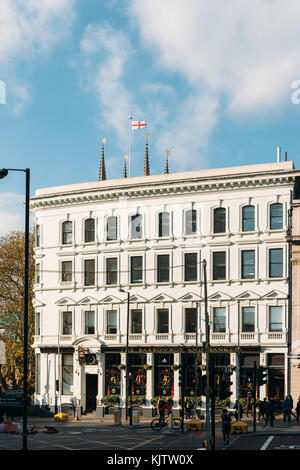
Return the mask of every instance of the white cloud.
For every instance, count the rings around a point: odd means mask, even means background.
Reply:
[[[21,65],[27,62],[32,62],[38,57],[40,58],[51,52],[56,45],[64,40],[68,35],[75,16],[73,9],[75,0],[25,0],[1,0],[0,5],[0,67],[1,79],[6,82],[7,94],[7,101],[8,105],[12,104],[13,111],[17,114],[21,112],[25,104],[30,101],[30,95],[29,86],[20,72]]]
[[[24,231],[25,211],[25,207],[24,205],[25,199],[24,195],[20,195],[15,193],[3,192],[0,195],[0,218],[1,222],[0,227],[0,236],[4,236],[10,231],[15,230],[19,230]]]

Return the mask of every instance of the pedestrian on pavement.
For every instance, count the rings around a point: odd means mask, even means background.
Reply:
[[[292,411],[294,407],[293,404],[293,399],[291,395],[289,395],[289,399],[291,403],[291,415],[295,417],[296,419],[296,415],[292,412],[294,411]]]
[[[289,397],[290,396],[286,396],[282,403],[283,417],[283,421],[286,422],[286,417],[289,423],[291,420],[292,402]]]
[[[296,420],[298,421],[300,414],[300,395],[298,398],[298,401],[295,409],[296,411]]]
[[[271,427],[273,427],[274,423],[275,405],[273,399],[270,397],[267,402],[266,404],[265,411],[265,421],[264,428],[266,425],[270,419]]]
[[[238,413],[239,415],[238,410],[238,401],[237,399],[234,406],[235,412],[235,418],[237,422],[239,418]],[[242,405],[240,402],[240,419],[242,419],[243,411]]]
[[[248,417],[249,412],[251,404],[251,392],[248,392],[247,396],[246,405],[246,417]]]
[[[224,444],[227,445],[229,444],[229,438],[231,426],[231,418],[227,410],[228,409],[223,409],[223,411],[221,415],[221,426],[224,440]]]
[[[258,407],[259,411],[258,416],[258,423],[263,422],[265,418],[265,413],[266,403],[266,398],[263,398],[265,399],[259,401]]]

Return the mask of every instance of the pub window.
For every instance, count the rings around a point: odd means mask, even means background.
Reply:
[[[72,261],[63,261],[61,264],[61,281],[64,282],[68,282],[72,281]]]
[[[117,258],[107,258],[106,261],[106,284],[109,285],[113,285],[117,284],[117,280],[118,274],[117,270],[118,260]]]
[[[185,333],[194,333],[196,332],[197,318],[197,308],[186,308],[185,311]]]
[[[141,239],[142,237],[142,215],[138,214],[131,216],[131,238],[134,239]]]
[[[107,313],[107,334],[117,334],[117,311],[115,310],[108,310]]]
[[[85,334],[95,334],[95,312],[93,311],[85,311]]]
[[[73,392],[73,355],[71,354],[63,354],[62,357],[62,394],[65,395],[71,395]]]
[[[162,212],[160,213],[159,214],[159,237],[168,237],[170,232],[170,216],[168,212]]]
[[[196,233],[197,229],[197,211],[195,210],[187,210],[185,213],[186,218],[185,221],[185,231],[186,235],[192,235]]]
[[[241,252],[242,278],[243,279],[253,279],[255,276],[255,251],[253,250],[244,250]]]
[[[214,218],[213,223],[214,233],[224,233],[226,230],[226,209],[224,208],[215,208],[213,214],[214,214]]]
[[[213,311],[214,315],[213,316],[213,331],[216,333],[226,332],[226,308],[220,307],[215,307]]]
[[[118,237],[117,230],[117,217],[115,216],[110,216],[109,218],[108,216],[106,223],[106,227],[107,241],[110,241],[117,240],[117,235]]]
[[[280,203],[276,203],[271,205],[270,206],[270,229],[282,229],[283,227],[283,205]]]
[[[184,258],[184,276],[185,276],[184,280],[187,281],[197,281],[197,253],[185,253]]]
[[[130,377],[129,376],[130,383],[130,389],[132,396],[138,397],[145,397],[146,393],[146,371],[144,367],[146,363],[146,354],[133,354],[131,352],[128,356],[129,360],[129,367]]]
[[[95,285],[95,260],[93,259],[89,259],[91,260],[84,260],[84,285],[87,286],[91,286]]]
[[[169,255],[158,255],[157,258],[157,282],[169,282],[169,277],[170,279],[169,272]]]
[[[255,330],[255,308],[253,307],[243,307],[242,310],[242,332],[254,332]]]
[[[162,354],[154,353],[154,388],[156,396],[165,397],[172,397],[174,394],[174,373],[172,369],[172,365],[174,364],[174,354]]]
[[[95,219],[91,218],[87,219],[86,219],[84,223],[85,232],[85,236],[84,241],[87,243],[96,241],[95,240]]]
[[[120,370],[117,368],[120,364],[120,353],[106,353],[105,356],[105,395],[120,395]]]
[[[131,310],[131,333],[134,334],[141,334],[142,332],[142,310],[138,309],[133,309],[135,310]]]
[[[282,331],[282,307],[278,306],[270,306],[269,309],[269,331],[271,332]]]
[[[64,221],[62,225],[62,244],[71,244],[72,242],[72,222],[70,221]]]
[[[64,311],[63,313],[62,311],[62,334],[65,335],[71,335],[72,333],[72,312],[68,311]]]
[[[213,252],[213,280],[225,280],[226,278],[226,253],[227,252],[224,251],[220,252]]]
[[[270,278],[281,277],[283,276],[283,250],[284,249],[281,248],[277,249],[270,249],[269,252],[269,276]]]
[[[169,333],[169,310],[167,309],[158,309],[157,312],[157,333]]]
[[[242,231],[254,231],[255,229],[255,207],[251,205],[247,205],[242,208]]]
[[[143,280],[143,257],[141,256],[132,256],[130,259],[130,282],[133,283],[141,283]]]

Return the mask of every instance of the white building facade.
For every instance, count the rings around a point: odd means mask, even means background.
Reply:
[[[129,390],[133,402],[142,404],[145,413],[150,413],[156,396],[172,397],[175,410],[179,405],[178,366],[183,353],[190,364],[194,364],[196,351],[199,363],[205,364],[203,345],[205,334],[203,260],[207,260],[207,287],[211,350],[216,370],[216,396],[218,396],[219,378],[225,366],[236,366],[238,345],[241,351],[240,385],[241,397],[246,397],[255,362],[269,367],[269,384],[260,388],[261,398],[270,395],[281,399],[289,390],[289,369],[288,365],[290,312],[289,293],[289,249],[286,240],[288,217],[297,172],[290,161],[277,163],[110,180],[39,189],[31,200],[31,210],[35,213],[36,233],[35,261],[36,265],[35,301],[36,329],[33,346],[36,354],[36,403],[54,410],[62,404],[73,403],[83,412],[94,409],[101,416],[106,404],[119,402],[124,409],[126,396],[125,377],[127,359],[131,376]],[[188,374],[185,395],[192,397],[199,394],[192,374]],[[233,371],[231,405],[237,395],[236,371]],[[130,293],[129,320],[127,324],[128,292]]]

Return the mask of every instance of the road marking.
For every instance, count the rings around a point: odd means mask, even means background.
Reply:
[[[135,446],[131,447],[130,447],[126,450],[133,450],[137,448],[142,446],[143,444],[147,444],[156,440],[160,439],[162,437],[160,436],[156,437],[152,438],[154,439],[146,440]]]
[[[262,447],[261,448],[260,450],[266,450],[269,445],[273,439],[275,437],[273,436],[269,436],[269,437]]]

